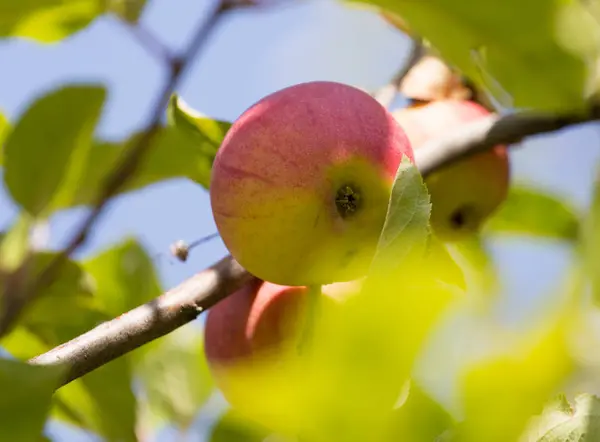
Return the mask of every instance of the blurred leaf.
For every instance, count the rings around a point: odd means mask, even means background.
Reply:
[[[174,425],[182,429],[187,429],[202,406],[209,397],[213,391],[213,382],[204,355],[203,337],[192,324],[188,324],[161,338],[149,344],[141,359],[136,363],[136,372],[142,382],[145,398],[140,404],[149,410],[146,414],[150,419],[147,425],[153,429],[166,424]]]
[[[426,252],[430,236],[428,223],[430,210],[429,194],[415,166],[404,160],[398,171],[392,192],[387,217],[377,253],[361,291],[333,303],[320,302],[312,321],[312,336],[319,336],[298,350],[296,339],[273,355],[253,359],[251,364],[228,365],[214,369],[229,402],[238,412],[284,436],[299,436],[312,442],[336,441],[341,442],[388,442],[395,416],[393,409],[418,355],[432,328],[455,297],[456,291],[447,284],[440,284],[441,268],[431,273]]]
[[[600,305],[600,169],[598,169],[596,176],[592,195],[592,199],[589,210],[582,224],[582,233],[578,244],[583,260],[583,268],[590,281],[592,298],[596,306]]]
[[[194,141],[176,128],[161,127],[147,155],[138,168],[134,176],[130,178],[120,191],[121,194],[141,189],[150,185],[174,178],[187,178],[207,188],[209,184],[211,167],[214,155],[205,152],[205,144]],[[83,205],[92,204],[105,175],[114,168],[126,149],[130,149],[139,139],[139,133],[121,143],[108,143],[98,142],[93,145],[87,162],[82,167],[82,172],[77,186],[63,187],[53,202],[53,206],[56,210]]]
[[[393,431],[391,440],[395,440],[407,442],[427,442],[436,441],[436,438],[454,425],[454,420],[447,410],[446,410],[419,386],[412,381],[410,386],[406,400],[400,407],[395,410],[392,425]]]
[[[26,212],[22,212],[0,242],[0,268],[5,271],[13,271],[21,264],[29,249],[29,240],[30,230],[32,226],[33,220]]]
[[[530,419],[525,432],[520,436],[518,442],[539,442],[541,438],[553,428],[562,423],[569,420],[572,416],[574,411],[571,407],[565,396],[561,394],[549,402],[544,408],[540,414]]]
[[[79,0],[75,1],[53,0],[0,0],[0,37],[11,36],[31,38],[40,42],[49,43],[58,41],[84,28],[97,16],[103,12],[102,3],[95,0]]]
[[[263,442],[269,436],[270,431],[256,425],[239,416],[234,409],[229,409],[221,414],[213,427],[207,440],[209,442]]]
[[[461,441],[475,442],[484,439],[489,442],[503,442],[516,439],[525,430],[528,420],[542,409],[543,405],[553,393],[571,374],[574,367],[574,362],[570,354],[567,338],[568,323],[573,319],[573,309],[563,307],[558,316],[551,321],[547,319],[539,328],[533,329],[529,335],[520,334],[512,340],[503,339],[505,345],[512,343],[509,353],[497,354],[469,366],[461,381],[465,418],[464,436]]]
[[[485,226],[487,232],[493,234],[521,234],[572,241],[577,239],[579,232],[579,216],[568,204],[554,196],[537,189],[524,186],[517,186],[513,185],[506,200],[502,205],[497,213],[490,218]]]
[[[83,171],[78,170],[87,157],[91,140],[106,96],[104,88],[97,86],[69,85],[52,91],[35,101],[24,113],[8,136],[5,146],[5,168],[4,177],[5,183],[13,199],[32,215],[37,216],[45,210],[64,180],[73,185],[77,185]],[[81,173],[72,173],[76,169]]]
[[[133,239],[129,239],[123,242],[103,251],[82,263],[83,267],[94,279],[96,295],[96,301],[102,310],[113,316],[117,316],[142,304],[160,295],[161,289],[152,260],[142,246]]]
[[[600,440],[600,399],[595,396],[587,394],[582,394],[575,399],[574,414],[569,418],[559,423],[541,437],[534,441],[532,438],[531,442],[569,442],[573,441],[582,442],[592,442]]]
[[[483,2],[444,0],[410,1],[384,0],[350,0],[375,5],[398,15],[412,32],[428,40],[441,54],[444,59],[456,66],[467,76],[488,89],[502,89],[513,97],[513,106],[551,111],[582,108],[588,72],[586,58],[598,56],[598,25],[579,2],[555,0],[534,0],[524,3],[519,0],[491,0]]]
[[[455,259],[451,256],[445,244],[432,234],[430,237],[429,246],[426,253],[426,259],[428,264],[429,270],[434,278],[444,283],[456,286],[462,289],[466,289],[466,282],[464,273],[460,266],[456,263]]]
[[[146,0],[109,0],[108,3],[109,10],[117,15],[126,21],[132,23],[136,23],[139,19],[146,5]]]
[[[10,130],[10,125],[8,121],[5,116],[1,113],[0,114],[0,166],[2,166],[3,162],[3,157],[4,149],[3,144],[6,137]]]
[[[42,434],[49,410],[52,395],[59,382],[64,370],[62,366],[34,366],[14,360],[0,359],[0,413],[0,427],[3,435],[9,437],[10,442],[38,442]]]

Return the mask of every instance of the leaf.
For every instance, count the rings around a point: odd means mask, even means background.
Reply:
[[[27,213],[22,212],[12,226],[0,241],[0,268],[4,271],[10,272],[15,270],[23,261],[29,249],[30,230],[32,226],[33,221]]]
[[[519,438],[518,442],[537,442],[547,433],[552,429],[562,423],[569,420],[572,416],[574,411],[564,395],[561,394],[546,404],[540,415],[535,416],[530,420],[524,433]]]
[[[404,403],[395,410],[393,417],[393,436],[388,440],[400,440],[408,442],[423,442],[436,441],[436,438],[454,425],[454,420],[450,414],[424,390],[413,381],[409,385],[408,395]]]
[[[84,28],[99,15],[103,12],[102,3],[95,0],[77,0],[73,1],[55,0],[0,0],[0,37],[12,36],[19,37],[25,37],[45,43],[50,43],[58,41]]]
[[[559,239],[569,241],[574,241],[578,239],[580,219],[577,213],[567,203],[552,195],[531,187],[513,185],[506,200],[501,206],[497,213],[492,216],[485,225],[485,232],[491,234],[522,234],[545,238]]]
[[[77,168],[87,156],[92,138],[105,98],[105,89],[99,86],[70,85],[50,92],[37,100],[29,107],[8,136],[5,146],[5,167],[4,180],[12,198],[33,216],[38,216],[46,209],[69,171],[69,162],[73,163],[72,169]],[[69,174],[66,179],[75,184],[80,174]]]
[[[146,424],[154,430],[161,425],[169,424],[174,425],[182,429],[187,429],[191,424],[195,416],[213,391],[213,382],[204,355],[203,336],[190,324],[178,329],[166,336],[151,343],[136,363],[136,372],[141,381],[144,393],[144,399],[141,404],[147,410],[146,415],[151,418]]]
[[[117,316],[142,304],[160,295],[161,289],[152,260],[142,246],[133,239],[129,239],[117,245],[101,252],[93,257],[86,260],[82,263],[83,267],[93,278],[96,293],[95,298],[101,309],[112,316]]]
[[[600,208],[600,168],[595,179],[594,187],[592,195],[592,199],[589,210],[582,223],[582,230],[578,244],[581,253],[580,255],[583,261],[583,268],[586,275],[590,282],[592,298],[596,305],[600,305]]]
[[[167,180],[177,178],[187,178],[207,188],[210,180],[210,174],[214,153],[205,152],[205,144],[195,141],[177,129],[169,127],[161,127],[147,155],[139,166],[136,172],[120,190],[120,194],[131,192]],[[139,139],[141,134],[137,133],[128,139],[120,143],[96,142],[92,147],[88,159],[82,166],[82,170],[79,181],[70,186],[64,186],[53,201],[54,210],[92,204],[107,173],[113,169],[124,153],[126,149],[130,149]]]
[[[53,392],[58,385],[60,378],[64,372],[64,366],[35,366],[14,360],[0,359],[0,405],[0,427],[3,435],[8,436],[11,442],[38,442],[42,434],[49,410]]]
[[[364,3],[380,7],[399,16],[411,31],[429,41],[446,61],[456,66],[468,77],[487,89],[502,89],[512,96],[514,106],[550,111],[573,110],[583,107],[584,94],[588,77],[586,57],[597,57],[598,25],[578,2],[555,0],[534,0],[524,3],[518,0],[491,0],[484,2],[444,0],[410,1],[384,0],[359,0]]]
[[[130,23],[136,23],[139,19],[143,12],[146,5],[146,0],[111,0],[109,4],[110,11],[114,13],[126,21]]]
[[[268,430],[252,423],[237,414],[234,409],[229,409],[221,414],[213,427],[207,440],[209,442],[262,442],[271,434]]]
[[[5,116],[1,113],[0,114],[0,166],[2,166],[3,162],[3,155],[4,151],[3,144],[6,137],[10,130],[10,125],[8,121]]]
[[[591,442],[599,440],[600,436],[600,398],[589,394],[581,394],[575,400],[574,414],[569,418],[559,423],[551,429],[535,442],[569,442],[573,441],[582,442]]]

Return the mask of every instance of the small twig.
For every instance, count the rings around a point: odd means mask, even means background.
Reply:
[[[155,339],[165,335],[196,318],[199,314],[245,284],[253,280],[253,276],[248,273],[231,257],[226,257],[211,267],[197,274],[159,297],[93,329],[88,332],[29,361],[33,365],[45,365],[66,364],[70,367],[63,381],[64,385],[117,358]]]
[[[125,153],[122,160],[106,178],[103,183],[89,214],[63,250],[47,266],[32,283],[26,293],[21,297],[23,301],[13,313],[0,323],[0,337],[10,331],[20,313],[27,303],[34,299],[43,287],[49,285],[55,280],[68,257],[84,244],[89,233],[97,222],[110,201],[135,173],[150,148],[160,126],[162,116],[172,94],[180,80],[186,68],[206,43],[209,36],[223,14],[232,8],[232,4],[223,0],[217,5],[209,16],[196,32],[188,48],[182,56],[167,60],[170,64],[170,74],[155,106],[147,128],[133,147]],[[156,47],[149,47],[148,51],[153,52]]]
[[[226,257],[214,266],[202,272],[151,302],[137,308],[31,360],[31,363],[43,365],[65,362],[70,368],[65,383],[69,382],[149,342],[170,332],[192,320],[201,312],[209,308],[245,284],[253,280],[252,276],[242,268],[230,257]],[[505,116],[491,116],[457,129],[441,139],[429,142],[415,152],[417,166],[424,176],[473,154],[500,144],[508,144],[528,136],[551,132],[572,125],[600,118],[600,113],[594,110],[589,116],[547,116],[527,114],[520,114]]]
[[[194,248],[211,240],[215,238],[219,237],[219,233],[217,232],[198,239],[189,244],[186,243],[182,240],[177,241],[170,246],[171,254],[177,258],[181,261],[185,262],[189,256],[189,252]]]
[[[412,46],[411,51],[407,60],[402,66],[402,68],[397,72],[389,83],[374,93],[373,96],[377,101],[385,107],[389,108],[397,95],[403,80],[415,64],[419,61],[426,51],[420,38],[414,37],[412,40]]]

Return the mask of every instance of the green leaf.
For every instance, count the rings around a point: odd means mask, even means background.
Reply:
[[[551,429],[540,438],[535,441],[531,439],[531,442],[569,442],[573,441],[582,442],[592,442],[600,439],[600,398],[589,394],[582,394],[575,399],[574,414],[569,418],[559,423]]]
[[[143,12],[146,5],[146,0],[111,0],[109,4],[110,11],[114,13],[126,21],[132,23],[136,23],[139,19]]]
[[[229,409],[221,414],[212,429],[208,438],[208,442],[262,442],[272,433],[266,429],[255,424],[243,418],[233,409]]]
[[[0,413],[0,426],[3,435],[9,438],[11,442],[38,442],[42,434],[50,407],[52,395],[59,382],[65,367],[57,366],[35,366],[14,360],[0,359]]]
[[[4,180],[12,198],[33,216],[38,216],[46,209],[64,180],[71,185],[77,185],[83,171],[76,172],[87,157],[92,138],[105,98],[105,89],[99,86],[70,85],[52,91],[35,101],[18,121],[6,140],[5,149],[5,167]]]
[[[451,415],[423,389],[413,381],[409,385],[408,395],[405,401],[395,411],[393,415],[392,432],[393,437],[389,440],[400,440],[408,442],[425,442],[436,441],[436,438],[449,429],[452,428],[455,423]]]
[[[96,301],[102,310],[113,316],[117,316],[142,304],[160,295],[161,289],[152,260],[142,246],[133,239],[127,239],[121,243],[103,251],[82,263],[83,267],[94,280]]]
[[[547,433],[552,429],[560,424],[569,420],[573,415],[574,411],[563,393],[547,403],[541,413],[531,418],[524,433],[519,437],[519,442],[538,442]]]
[[[5,235],[0,241],[0,269],[10,272],[15,270],[23,261],[29,249],[30,229],[32,228],[33,220],[27,213],[24,212],[19,215],[17,219]]]
[[[0,166],[2,166],[3,162],[3,154],[4,150],[3,145],[5,139],[10,130],[10,125],[8,121],[5,116],[1,113],[0,114]]]
[[[102,2],[95,0],[77,0],[73,1],[55,0],[0,0],[0,37],[12,36],[29,38],[46,43],[56,42],[84,28],[100,14],[104,12]]]
[[[147,155],[139,166],[134,176],[130,178],[120,191],[122,195],[163,181],[178,178],[187,178],[207,188],[210,180],[210,175],[214,154],[204,150],[209,144],[195,141],[177,129],[169,127],[161,127]],[[125,149],[129,149],[139,140],[140,134],[138,133],[122,143],[113,143],[97,142],[93,145],[88,159],[82,166],[82,170],[79,181],[68,187],[64,185],[53,202],[54,210],[92,204],[105,175],[113,169],[124,153]]]
[[[579,234],[580,222],[579,216],[571,206],[555,196],[538,189],[521,185],[513,185],[506,200],[495,214],[489,219],[485,226],[485,232],[492,234],[521,234],[539,237],[572,241],[577,240]]]
[[[578,245],[581,255],[584,272],[589,279],[591,287],[592,299],[596,305],[600,305],[600,169],[596,177],[593,190],[592,199],[588,213],[582,223],[581,236]]]
[[[214,385],[204,355],[203,337],[192,324],[188,324],[165,336],[149,344],[136,363],[136,372],[142,383],[144,394],[144,399],[141,404],[147,411],[143,414],[148,417],[147,426],[155,431],[158,426],[167,424],[174,425],[182,429],[187,429],[202,406],[212,393]]]
[[[533,0],[525,2],[518,0],[489,0],[485,2],[446,0],[409,1],[387,0],[350,0],[371,4],[397,14],[406,22],[411,31],[429,41],[447,61],[456,66],[467,76],[488,89],[502,89],[512,96],[514,106],[551,111],[581,108],[584,102],[584,94],[588,77],[586,57],[598,57],[598,25],[579,2],[556,0]]]

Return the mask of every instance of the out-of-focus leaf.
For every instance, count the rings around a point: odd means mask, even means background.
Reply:
[[[399,169],[392,192],[388,213],[376,255],[361,291],[331,304],[320,302],[309,324],[314,327],[310,336],[318,337],[301,346],[300,355],[296,342],[280,351],[273,358],[253,359],[252,364],[220,367],[218,375],[227,392],[227,398],[240,414],[262,424],[283,436],[300,434],[303,439],[319,442],[335,440],[339,442],[388,442],[394,419],[393,409],[423,344],[433,327],[454,298],[458,290],[440,282],[439,273],[428,271],[426,250],[430,238],[429,219],[430,207],[427,189],[417,169],[404,160]]]
[[[578,245],[582,252],[583,260],[583,267],[590,281],[593,302],[597,305],[600,305],[600,169],[597,174],[589,210],[582,224],[582,231]]]
[[[136,23],[139,19],[144,10],[146,4],[146,0],[109,0],[108,4],[109,10],[117,15],[126,21],[132,23]]]
[[[553,393],[567,378],[573,372],[574,362],[569,351],[568,336],[569,323],[573,318],[573,308],[563,307],[558,316],[544,321],[528,335],[521,333],[514,339],[503,339],[504,344],[512,343],[509,352],[496,354],[488,357],[467,367],[461,380],[461,387],[465,418],[464,434],[460,442],[472,442],[484,440],[491,442],[504,442],[508,440],[515,440],[523,433],[530,418],[541,411],[543,406]]]
[[[78,0],[74,1],[54,0],[0,0],[0,37],[10,36],[31,38],[40,42],[49,43],[58,41],[84,28],[96,17],[103,12],[102,3],[95,0]]]
[[[352,0],[377,6],[398,15],[411,31],[426,39],[441,53],[442,57],[457,67],[467,76],[488,89],[502,89],[512,96],[514,106],[551,111],[580,108],[583,104],[587,78],[587,57],[598,57],[598,24],[585,10],[581,2],[565,2],[558,0],[532,0],[525,3],[518,0],[491,0],[483,2],[444,0],[410,1],[384,0]]]
[[[0,267],[5,271],[13,271],[21,264],[29,248],[29,235],[33,220],[27,213],[24,212],[19,215],[17,219],[2,239],[0,243]]]
[[[117,316],[159,295],[161,291],[159,282],[151,259],[141,245],[133,239],[129,239],[123,242],[105,250],[82,263],[84,269],[93,277],[96,294],[95,299],[102,310],[113,316]]]
[[[392,437],[390,440],[401,440],[407,442],[423,442],[436,441],[439,436],[453,426],[455,422],[452,416],[436,401],[425,391],[419,386],[413,382],[411,382],[406,400],[400,407],[395,410],[392,420]]]
[[[546,405],[541,413],[530,420],[525,431],[519,438],[519,442],[539,442],[542,437],[552,429],[558,425],[569,420],[573,415],[574,411],[564,395],[562,394],[552,400]]]
[[[0,426],[3,435],[13,442],[38,442],[42,434],[49,410],[52,396],[55,388],[59,385],[60,377],[64,372],[64,367],[58,366],[33,366],[19,361],[0,359],[0,405]]]
[[[104,88],[98,86],[82,85],[70,85],[51,91],[37,100],[28,108],[7,137],[4,154],[4,180],[12,198],[33,216],[40,215],[48,206],[64,180],[71,186],[78,185],[83,172],[81,165],[86,160],[94,131],[99,118],[106,94]]]
[[[213,382],[204,355],[204,348],[202,336],[192,325],[188,324],[164,337],[152,342],[136,363],[136,372],[140,379],[144,390],[144,400],[140,403],[148,411],[142,415],[148,416],[149,420],[146,425],[154,430],[161,425],[169,424],[177,426],[181,429],[187,429],[195,416],[213,391]]]
[[[520,234],[571,241],[575,241],[579,234],[580,219],[577,213],[565,202],[554,196],[534,188],[513,185],[507,198],[498,211],[488,221],[485,226],[486,232],[492,234]]]
[[[187,178],[203,186],[208,189],[214,153],[208,152],[202,143],[195,141],[176,128],[168,127],[161,127],[150,149],[135,173],[120,190],[121,194],[133,191],[167,180],[177,178]],[[57,210],[72,207],[92,204],[105,175],[114,168],[126,149],[130,149],[139,139],[140,134],[136,134],[129,139],[121,143],[110,143],[98,142],[93,145],[87,161],[82,167],[83,171],[77,186],[63,187],[53,202],[53,208]]]
[[[10,125],[8,121],[5,116],[1,113],[0,114],[0,167],[3,164],[4,150],[3,144],[5,139],[7,135],[10,130]]]
[[[573,441],[582,442],[592,442],[600,440],[600,399],[595,396],[587,394],[582,394],[575,399],[574,413],[571,417],[559,423],[551,429],[540,438],[536,440],[531,439],[531,442],[569,442]]]
[[[229,409],[220,416],[212,429],[208,438],[208,442],[263,442],[269,436],[270,432],[264,428],[252,423],[238,415],[234,409]]]

